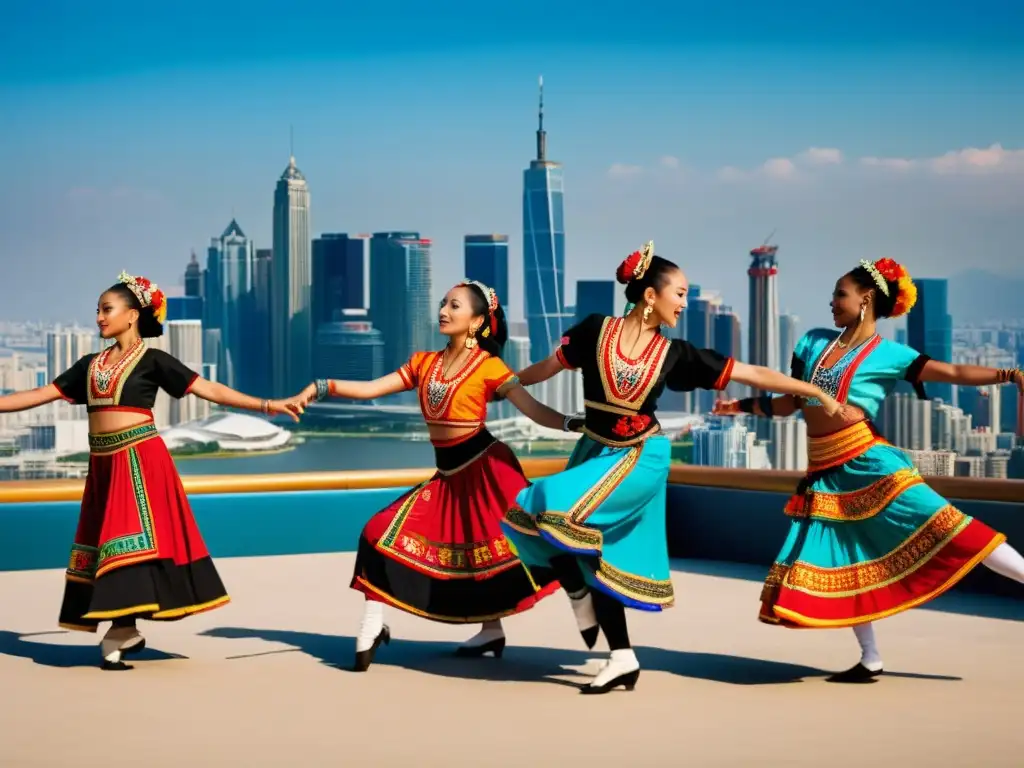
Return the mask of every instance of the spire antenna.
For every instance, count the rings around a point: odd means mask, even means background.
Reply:
[[[545,161],[546,157],[546,134],[543,124],[543,109],[544,105],[543,98],[543,76],[539,75],[539,104],[538,119],[537,142],[537,160],[541,162]]]

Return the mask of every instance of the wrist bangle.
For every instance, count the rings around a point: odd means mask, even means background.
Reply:
[[[260,409],[264,415],[269,415],[269,400],[264,399],[261,400]]]
[[[318,379],[314,382],[316,390],[316,400],[319,402],[327,398],[331,393],[331,389],[330,382],[325,379]]]

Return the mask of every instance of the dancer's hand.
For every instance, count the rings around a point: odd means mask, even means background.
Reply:
[[[730,400],[716,400],[712,410],[712,415],[729,416],[736,415],[741,413],[738,400],[734,399]]]
[[[278,414],[290,416],[295,422],[299,422],[300,415],[304,413],[304,405],[296,398],[292,398],[287,400],[269,400],[267,404],[267,410],[268,414]]]
[[[300,393],[289,399],[290,402],[299,402],[303,408],[307,406],[312,402],[316,401],[317,397],[317,390],[316,383],[312,382],[303,389]]]
[[[818,397],[826,414],[830,417],[838,415],[845,417],[849,415],[849,407],[839,403],[836,399],[825,393],[821,392]]]

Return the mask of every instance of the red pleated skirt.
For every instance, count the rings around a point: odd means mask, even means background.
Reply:
[[[169,621],[224,605],[229,599],[197,526],[174,463],[152,421],[116,433],[90,434],[90,462],[77,530],[72,546],[60,619],[61,627],[93,632],[100,621],[130,617]]]
[[[538,601],[559,588],[557,581],[546,580],[536,584],[513,552],[499,523],[519,492],[529,484],[512,450],[485,432],[450,450],[465,459],[446,457],[451,470],[439,470],[431,479],[409,491],[370,519],[361,536],[352,587],[372,599],[383,601],[407,612],[446,623],[472,623],[500,618],[529,609]]]

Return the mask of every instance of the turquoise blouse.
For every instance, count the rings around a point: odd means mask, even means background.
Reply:
[[[807,332],[797,344],[792,361],[792,377],[813,383],[841,403],[848,403],[861,409],[869,419],[874,420],[882,403],[901,380],[913,384],[919,397],[924,398],[925,394],[919,378],[923,368],[930,358],[905,345],[874,335],[856,347],[850,349],[830,368],[820,368],[817,364],[830,345],[839,335],[839,330],[818,328]],[[808,405],[820,405],[817,398],[805,400]]]

